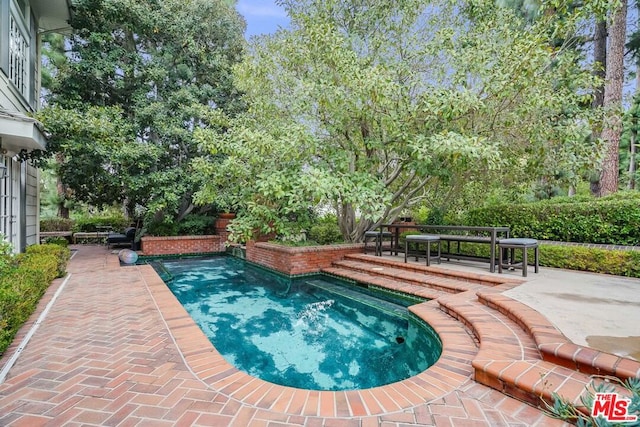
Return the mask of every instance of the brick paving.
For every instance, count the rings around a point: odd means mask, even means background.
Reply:
[[[226,363],[149,266],[120,268],[116,257],[100,246],[81,246],[71,262],[68,281],[57,280],[50,288],[40,304],[39,313],[64,282],[64,288],[0,388],[0,426],[81,426],[94,425],[117,426],[357,426],[552,426],[563,424],[547,417],[539,410],[473,380],[472,360],[478,353],[477,343],[469,332],[477,313],[472,310],[460,314],[462,323],[445,314],[432,302],[412,307],[419,316],[425,318],[442,337],[443,354],[436,365],[419,375],[394,384],[367,390],[343,392],[317,392],[278,386],[248,376]],[[0,361],[3,367],[38,316],[36,312]],[[523,347],[529,349],[533,344],[522,337]]]

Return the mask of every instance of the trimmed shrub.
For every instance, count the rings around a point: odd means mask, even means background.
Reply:
[[[177,231],[178,235],[211,235],[215,234],[215,224],[216,218],[210,216],[194,214],[190,214],[177,224]]]
[[[69,245],[69,241],[66,238],[62,237],[47,237],[44,241],[45,244],[52,244],[64,247],[66,247]]]
[[[636,193],[624,193],[600,199],[584,198],[573,200],[569,198],[561,198],[527,204],[493,206],[469,211],[466,216],[465,223],[471,226],[510,226],[512,237],[526,237],[539,239],[583,243],[595,243],[629,245],[640,245],[640,196]]]
[[[577,246],[540,245],[540,264],[544,266],[616,275],[640,278],[640,252],[636,251],[626,251],[610,250]],[[529,252],[528,256],[533,260],[533,252]]]
[[[539,244],[539,262],[540,266],[568,269],[623,276],[640,278],[640,251],[629,251],[611,250],[569,245],[555,245]],[[460,253],[490,258],[490,245],[462,242],[460,246]],[[534,260],[534,249],[528,249],[528,260],[531,265]],[[516,261],[521,261],[521,250],[515,250]],[[446,250],[446,244],[441,249]]]
[[[68,231],[72,230],[75,224],[73,220],[57,217],[53,218],[44,218],[40,220],[40,231],[43,232]]]
[[[11,266],[7,267],[0,276],[0,356],[12,342],[19,329],[35,309],[40,299],[52,281],[57,277],[61,277],[66,269],[66,264],[69,258],[69,249],[56,245],[29,246],[26,252],[13,257]]]
[[[116,231],[120,231],[129,226],[131,221],[122,215],[110,215],[108,216],[89,216],[77,218],[75,221],[74,231],[79,232],[94,232],[98,231],[98,227],[111,226]]]
[[[34,245],[27,247],[25,252],[27,256],[32,255],[51,256],[55,257],[57,261],[56,275],[51,279],[63,277],[66,273],[66,267],[70,257],[70,252],[67,247],[55,244],[45,244],[41,245]]]
[[[311,241],[315,242],[320,245],[339,243],[343,243],[344,241],[342,234],[338,225],[336,222],[323,221],[314,225],[309,229],[308,238]]]
[[[162,221],[154,221],[147,223],[145,229],[144,234],[154,236],[178,236],[178,225],[174,223],[171,219],[166,219]]]

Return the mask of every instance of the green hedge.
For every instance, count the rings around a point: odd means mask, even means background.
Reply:
[[[68,219],[56,217],[50,218],[44,218],[40,220],[40,232],[64,231],[85,232],[92,232],[99,231],[97,227],[104,226],[111,226],[114,230],[119,231],[123,230],[130,225],[130,221],[121,215],[101,215],[97,216],[85,216],[75,219]]]
[[[540,245],[540,263],[544,266],[624,276],[640,278],[640,251],[628,251],[610,250],[577,246],[568,246]],[[531,260],[534,254],[530,252]]]
[[[42,218],[40,221],[40,231],[43,232],[66,231],[71,231],[75,225],[74,220],[57,217],[52,218]]]
[[[4,266],[0,275],[0,356],[6,349],[10,345],[18,330],[35,309],[40,299],[52,281],[58,277],[62,277],[65,273],[70,254],[69,250],[57,245],[29,246],[25,253],[12,257],[11,262]]]
[[[539,264],[543,266],[623,276],[640,278],[640,251],[629,251],[611,250],[578,246],[551,245],[541,244],[539,248]],[[489,245],[462,242],[461,247],[461,253],[489,258],[490,254]],[[533,264],[534,252],[531,248],[528,252],[528,264]],[[516,260],[521,260],[521,251],[515,250]],[[443,250],[447,247],[443,243]],[[456,247],[452,244],[452,250]]]
[[[308,239],[321,245],[325,245],[339,243],[343,243],[344,239],[337,223],[328,221],[324,221],[313,225],[309,230]]]
[[[627,192],[599,199],[581,197],[577,199],[567,198],[552,199],[547,201],[517,205],[502,205],[472,210],[467,213],[465,223],[471,226],[509,226],[513,237],[526,237],[547,240],[588,243],[595,243],[629,245],[640,245],[640,194]]]
[[[78,232],[92,232],[99,231],[97,227],[104,226],[111,226],[116,231],[121,231],[130,225],[130,220],[121,215],[110,215],[108,216],[90,216],[77,218],[75,221],[75,225],[73,231]]]

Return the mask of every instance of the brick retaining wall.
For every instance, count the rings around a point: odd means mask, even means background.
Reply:
[[[157,255],[166,255],[187,254],[225,252],[225,241],[221,236],[215,235],[206,235],[204,236],[162,236],[158,237],[148,236],[142,237],[142,255],[148,256]]]
[[[290,247],[270,243],[249,241],[246,246],[246,260],[289,275],[297,275],[318,272],[323,268],[331,266],[332,262],[342,259],[346,254],[362,253],[364,249],[364,244],[348,244],[302,247]]]

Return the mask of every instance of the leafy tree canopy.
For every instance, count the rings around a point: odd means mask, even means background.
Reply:
[[[254,40],[245,59],[236,69],[238,85],[244,92],[249,111],[231,120],[220,115],[210,118],[229,130],[223,134],[207,128],[196,129],[195,136],[223,166],[213,165],[206,158],[196,162],[196,168],[208,178],[196,199],[205,204],[226,193],[244,213],[232,225],[236,239],[248,238],[257,230],[274,231],[287,237],[299,233],[299,223],[317,203],[334,207],[345,240],[358,241],[369,227],[393,219],[404,209],[443,193],[458,194],[468,182],[492,184],[553,176],[562,169],[566,180],[577,179],[580,171],[588,167],[598,149],[588,138],[593,118],[587,109],[596,80],[578,67],[578,52],[549,42],[570,27],[568,15],[563,15],[562,26],[555,25],[553,13],[527,25],[508,8],[500,8],[487,1],[450,2],[446,0],[387,2],[371,0],[281,0],[291,17],[291,29]]]
[[[60,59],[59,51],[65,45],[52,41],[49,67],[54,69],[48,82],[48,105],[41,117],[54,136],[48,151],[59,153],[61,177],[78,199],[97,205],[125,202],[129,208],[141,208],[148,216],[169,221],[181,218],[193,210],[192,197],[202,180],[191,168],[191,159],[202,154],[192,136],[194,129],[210,126],[205,116],[213,109],[223,109],[231,116],[244,108],[231,76],[231,66],[240,60],[244,47],[244,20],[236,13],[233,1],[185,0],[79,0],[74,3],[73,34],[67,41],[66,61]]]

